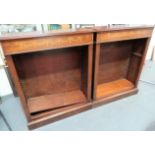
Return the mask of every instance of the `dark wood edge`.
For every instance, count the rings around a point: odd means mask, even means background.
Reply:
[[[91,95],[92,91],[91,93],[92,89],[92,76],[93,72],[92,74],[92,69],[93,65],[92,67],[93,59],[93,45],[94,44],[88,46],[88,61],[87,68],[88,72],[87,75],[88,73],[87,78],[87,91],[88,101],[90,102],[92,100]]]
[[[51,115],[35,120],[29,122],[28,124],[28,128],[30,129],[34,129],[40,127],[44,125],[46,125],[53,122],[60,120],[73,115],[80,113],[87,110],[91,109],[92,107],[91,103],[87,103],[83,105],[81,105],[78,107],[73,108],[66,110],[65,110],[62,112]]]
[[[93,85],[94,83],[93,88],[93,99],[96,100],[96,93],[98,80],[98,76],[99,66],[100,52],[101,44],[96,44],[95,49],[94,53],[95,52],[94,56],[95,54],[95,57],[94,62],[95,60],[94,65],[94,82]]]
[[[106,98],[99,99],[93,102],[92,107],[93,108],[106,104],[110,102],[111,102],[121,99],[125,97],[129,97],[127,96],[133,95],[138,93],[138,88],[135,88],[124,92],[109,96],[110,97],[104,97]]]

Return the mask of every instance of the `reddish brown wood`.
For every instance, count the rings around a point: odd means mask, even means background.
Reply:
[[[75,48],[71,48],[54,50],[41,52],[37,53],[25,54],[17,55],[13,56],[17,70],[19,74],[24,91],[27,97],[31,97],[44,95],[49,94],[61,93],[78,89],[82,88],[81,87],[81,78],[82,78],[80,66],[81,66],[81,59],[84,59],[84,61],[87,61],[87,57],[81,57],[81,53],[85,52],[86,54],[87,52],[87,48],[85,47],[77,47]]]
[[[133,89],[134,87],[133,83],[125,79],[119,79],[121,80],[117,80],[103,84],[98,85],[97,87],[96,98],[98,99],[102,99],[100,98],[106,97],[119,93]]]
[[[29,130],[30,129],[34,129],[41,126],[45,125],[49,123],[54,122],[58,120],[64,119],[65,118],[79,113],[87,110],[91,109],[92,105],[88,103],[89,104],[79,104],[72,107],[67,107],[66,109],[62,109],[53,114],[49,113],[49,115],[33,120],[28,123]]]
[[[107,42],[115,41],[128,40],[133,39],[146,38],[151,37],[152,33],[152,28],[150,29],[136,29],[128,30],[116,31],[106,32],[102,32],[98,33],[97,40],[98,43]]]
[[[28,35],[16,35],[0,38],[1,42],[11,74],[28,120],[28,125],[30,129],[32,129],[66,117],[92,108],[117,99],[137,93],[137,85],[145,58],[148,46],[151,36],[153,30],[153,26],[142,26],[140,27],[132,27],[102,28],[104,27],[81,30],[71,30],[67,32],[32,33]]]
[[[149,27],[151,28],[131,29],[115,29],[111,31],[99,29],[96,29],[97,33],[96,42],[97,42],[95,54],[95,62],[94,91],[93,89],[94,95],[94,100],[97,100],[95,104],[99,104],[102,101],[112,100],[115,96],[123,94],[128,91],[136,88],[140,75],[145,58],[148,45],[150,38],[151,37],[153,28]]]
[[[74,91],[63,93],[59,93],[52,95],[46,95],[37,97],[29,98],[28,101],[28,105],[30,113],[36,113],[48,110],[55,109],[68,106],[79,103],[86,103],[86,101],[87,101],[85,96],[82,91],[78,90],[75,91]]]
[[[96,95],[97,91],[96,93],[98,82],[98,78],[99,68],[100,54],[100,47],[101,49],[100,44],[97,44],[96,47],[95,54],[95,58],[94,62],[95,60],[94,67],[94,79],[93,94],[93,98],[96,99]]]
[[[121,42],[119,42],[111,43],[101,44],[101,50],[99,66],[98,80],[98,84],[100,84],[113,81],[119,79],[126,78],[130,57],[132,50],[132,48],[133,42],[125,41]]]
[[[87,89],[88,87],[87,92],[88,100],[91,101],[92,100],[91,96],[92,90],[92,69],[93,65],[92,67],[93,63],[93,45],[89,45],[88,48],[88,61],[87,65],[88,69],[88,73],[87,76],[88,74],[87,79]]]
[[[10,55],[21,53],[19,54],[24,53],[33,52],[45,50],[52,49],[68,47],[83,45],[85,45],[92,44],[93,42],[92,34],[82,34],[84,35],[78,34],[74,34],[76,35],[57,36],[51,37],[35,38],[29,39],[11,40],[6,40],[2,42],[2,45],[5,52],[5,55]]]
[[[89,102],[90,100],[91,102],[91,93],[92,89],[91,91],[92,87],[91,89],[92,85],[92,63],[93,57],[92,59],[93,53],[93,45],[89,45],[88,48],[88,52],[83,52],[82,55],[83,58],[87,58],[86,62],[85,59],[83,59],[81,67],[82,75],[81,81],[82,83],[82,88],[81,88],[87,97]]]
[[[87,104],[83,103],[78,103],[76,104],[75,104],[68,106],[63,107],[54,109],[41,112],[32,114],[31,116],[32,120],[36,120],[42,118],[46,116],[58,114],[61,116],[62,112],[69,109],[76,108],[83,106],[86,107],[84,106],[88,106],[90,110],[92,104],[90,103]]]
[[[62,109],[68,109],[72,108],[75,114],[76,111],[82,111],[92,105],[87,105],[91,99],[92,67],[92,54],[93,46],[91,45],[93,42],[93,35],[90,31],[86,33],[79,31],[79,33],[71,33],[59,35],[53,34],[51,36],[23,38],[13,39],[13,38],[6,40],[5,38],[2,42],[2,46],[5,54],[7,58],[8,64],[15,83],[25,112],[28,119],[28,122],[32,122],[32,120],[45,117],[47,112],[49,117],[49,115],[56,115],[55,111],[59,112],[59,117],[63,117],[63,113]],[[73,104],[77,108],[74,108]],[[52,113],[48,113],[50,110]],[[47,122],[46,119],[43,121]],[[64,115],[68,115],[67,113]]]
[[[97,107],[108,103],[111,102],[124,98],[129,96],[134,95],[138,93],[138,89],[137,88],[133,88],[135,89],[132,89],[122,92],[111,95],[103,98],[97,99],[99,100],[94,100],[92,104],[92,108],[96,108]]]

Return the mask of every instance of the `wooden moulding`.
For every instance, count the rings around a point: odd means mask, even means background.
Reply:
[[[63,36],[57,36],[38,38],[31,38],[16,40],[8,40],[2,41],[2,45],[5,55],[21,54],[22,53],[35,52],[44,50],[60,48],[78,46],[92,44],[93,42],[93,36],[90,32],[89,34],[79,34]]]

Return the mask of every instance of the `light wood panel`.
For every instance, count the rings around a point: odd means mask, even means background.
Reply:
[[[97,88],[97,93],[96,95],[97,99],[103,98],[111,95],[126,91],[134,88],[133,82],[132,84],[130,81],[129,81],[125,79],[121,79],[119,80],[118,80],[102,84],[98,85]]]

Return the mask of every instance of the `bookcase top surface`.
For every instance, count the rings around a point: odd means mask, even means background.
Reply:
[[[117,31],[135,29],[154,29],[154,25],[133,25],[135,26],[131,25],[112,25],[108,26],[100,26],[94,27],[94,31],[97,32],[103,32],[106,31],[104,32],[109,31]]]
[[[32,38],[46,37],[55,36],[62,36],[69,35],[80,34],[93,33],[94,31],[93,29],[87,28],[83,28],[81,29],[77,29],[61,30],[56,30],[42,31],[26,32],[17,33],[3,34],[0,36],[0,41],[7,40],[25,39]]]
[[[81,34],[97,32],[103,32],[114,31],[118,31],[132,29],[142,29],[146,28],[150,29],[154,29],[154,25],[140,25],[134,26],[130,25],[113,25],[111,26],[98,26],[91,28],[72,29],[66,30],[52,30],[44,32],[45,31],[26,32],[17,33],[3,34],[0,37],[0,41],[7,40],[14,40],[18,39],[35,38],[44,37],[53,36],[61,36],[66,35]]]

